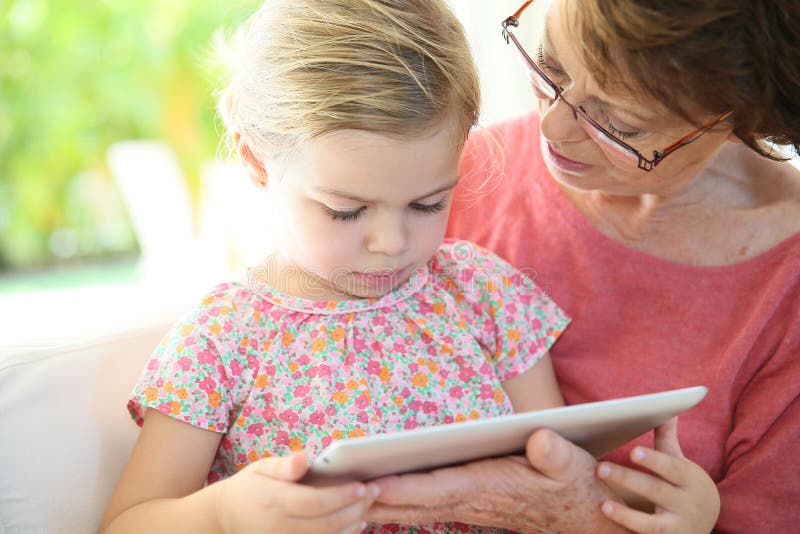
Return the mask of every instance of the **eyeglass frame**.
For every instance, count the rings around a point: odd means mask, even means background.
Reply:
[[[711,128],[731,115],[734,110],[728,110],[660,151],[654,150],[652,160],[646,158],[636,149],[617,137],[590,117],[582,105],[576,106],[569,102],[563,95],[564,89],[554,82],[536,63],[527,53],[510,28],[517,28],[519,24],[519,18],[534,0],[526,0],[518,10],[502,22],[502,34],[507,45],[512,41],[517,50],[530,68],[534,70],[553,91],[555,95],[551,100],[551,105],[556,102],[559,98],[572,110],[574,118],[578,121],[578,114],[606,138],[615,143],[631,155],[638,158],[637,167],[644,171],[649,172],[674,151],[693,142]]]

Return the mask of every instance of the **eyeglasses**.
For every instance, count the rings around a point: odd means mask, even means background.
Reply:
[[[637,150],[610,132],[589,116],[583,106],[575,106],[563,97],[564,89],[552,80],[526,52],[511,30],[519,26],[519,18],[534,0],[526,0],[515,13],[502,22],[502,34],[507,44],[512,43],[527,69],[537,97],[541,99],[549,99],[552,105],[560,98],[572,111],[575,118],[587,134],[610,155],[626,166],[635,166],[644,171],[650,171],[674,151],[694,141],[715,125],[729,116],[733,111],[727,111],[660,151],[654,150],[652,159],[648,159]]]

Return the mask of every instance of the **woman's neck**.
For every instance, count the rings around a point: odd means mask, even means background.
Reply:
[[[695,265],[730,265],[755,257],[800,230],[800,173],[790,165],[773,162],[760,157],[742,145],[732,145],[724,149],[712,162],[683,187],[665,194],[650,194],[635,196],[612,195],[597,191],[579,191],[559,184],[565,195],[596,229],[608,237],[632,249],[673,262]]]

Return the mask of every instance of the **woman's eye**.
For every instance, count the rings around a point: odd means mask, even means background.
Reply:
[[[359,218],[361,213],[367,208],[363,206],[353,210],[349,210],[345,211],[335,210],[329,207],[325,206],[324,207],[325,210],[331,218],[337,221],[349,222],[354,221]]]
[[[606,127],[610,133],[623,140],[629,139],[641,133],[637,130],[625,130],[624,127],[617,128],[609,121],[611,120],[606,119],[605,124]]]
[[[426,204],[414,203],[410,204],[410,207],[415,210],[422,213],[436,213],[442,211],[446,207],[446,203],[445,199],[440,200],[440,201],[433,204]]]
[[[563,78],[567,75],[563,70],[548,63],[545,59],[542,45],[539,45],[537,52],[537,59],[540,67],[541,67],[555,78]]]

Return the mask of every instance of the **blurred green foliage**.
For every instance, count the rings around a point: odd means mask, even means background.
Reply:
[[[192,190],[196,190],[198,165],[216,155],[221,127],[215,118],[212,81],[208,66],[211,38],[219,27],[232,28],[246,18],[261,0],[167,0],[0,0],[0,273],[51,266],[59,263],[135,253],[137,245],[131,227],[105,164],[105,152],[112,143],[126,139],[163,139],[175,149]]]

